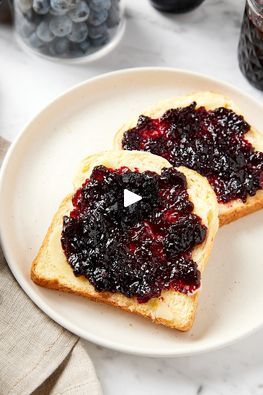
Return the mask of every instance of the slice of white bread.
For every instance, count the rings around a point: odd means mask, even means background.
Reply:
[[[198,107],[204,106],[208,110],[212,110],[220,107],[224,107],[232,110],[236,113],[242,115],[240,111],[232,101],[223,96],[223,95],[211,92],[199,92],[175,98],[166,101],[162,101],[152,108],[144,111],[137,116],[137,117],[123,125],[117,132],[114,139],[114,149],[122,149],[122,142],[123,134],[128,130],[137,126],[138,116],[142,114],[154,118],[159,118],[168,110],[172,108],[185,107],[189,105],[193,102],[196,102]],[[238,199],[225,204],[219,204],[219,217],[221,226],[263,208],[263,190],[259,190],[254,197],[249,196],[245,204],[242,200]],[[250,131],[244,136],[253,146],[258,151],[263,152],[263,134],[251,127]]]
[[[129,298],[119,293],[97,292],[85,277],[76,277],[67,261],[61,246],[60,240],[61,236],[63,216],[69,214],[72,209],[72,195],[68,195],[62,202],[52,221],[38,254],[32,264],[31,275],[33,281],[41,286],[84,296],[92,300],[113,305],[127,311],[147,317],[158,323],[184,331],[189,330],[193,323],[197,306],[198,292],[188,295],[169,290],[163,291],[159,298],[153,298],[146,303],[139,304],[135,298]],[[193,250],[193,258],[202,274],[208,259],[218,227],[218,207],[215,194],[205,178],[191,170],[183,167],[178,169],[186,175],[190,200],[194,203],[194,212],[201,217],[208,230],[206,240]],[[122,166],[126,166],[133,170],[138,167],[139,171],[151,170],[160,174],[162,168],[172,166],[164,159],[146,152],[108,151],[89,156],[83,160],[74,181],[74,190],[80,187],[89,176],[95,166],[102,165],[111,168],[118,168]]]

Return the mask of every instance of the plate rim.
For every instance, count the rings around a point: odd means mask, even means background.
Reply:
[[[64,318],[42,300],[41,296],[36,294],[33,289],[19,273],[16,262],[11,259],[11,246],[8,247],[8,238],[5,234],[5,230],[2,221],[0,221],[0,241],[5,258],[10,269],[13,275],[20,286],[27,295],[34,303],[38,307],[50,318],[60,325],[74,334],[86,340],[110,349],[121,352],[140,356],[157,357],[176,357],[191,356],[213,351],[218,350],[235,343],[249,336],[263,328],[263,322],[244,333],[236,337],[232,337],[225,341],[220,341],[207,345],[201,345],[193,350],[187,344],[184,351],[169,350],[155,349],[151,350],[131,347],[128,345],[119,345],[109,340],[98,337],[96,335],[88,333],[77,326]],[[2,193],[6,170],[14,152],[19,144],[21,139],[26,133],[32,122],[36,120],[39,116],[65,97],[82,87],[94,84],[98,81],[106,80],[115,77],[132,74],[140,74],[148,71],[159,72],[171,72],[175,74],[182,74],[201,79],[206,79],[208,82],[215,83],[234,91],[239,95],[255,103],[263,109],[263,103],[253,97],[240,89],[229,83],[205,74],[184,69],[168,67],[137,67],[135,68],[127,68],[113,71],[96,76],[85,80],[77,84],[57,95],[46,105],[42,107],[39,111],[26,122],[11,144],[4,158],[0,171],[0,202],[2,198]],[[0,218],[3,208],[0,203]]]

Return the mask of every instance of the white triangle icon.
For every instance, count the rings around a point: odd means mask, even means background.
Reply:
[[[128,190],[129,189],[124,189],[124,207],[127,207],[141,200],[142,198],[141,196],[134,193]]]

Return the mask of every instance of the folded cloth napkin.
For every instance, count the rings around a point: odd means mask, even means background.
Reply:
[[[98,395],[102,393],[101,388],[92,363],[80,339],[61,327],[40,311],[21,289],[13,277],[0,250],[0,395],[10,395],[71,394],[81,394]],[[0,137],[0,164],[9,145],[7,141]]]

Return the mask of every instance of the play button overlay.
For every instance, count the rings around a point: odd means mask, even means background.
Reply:
[[[134,193],[127,189],[124,189],[124,207],[127,207],[141,200],[143,198],[139,195]]]

